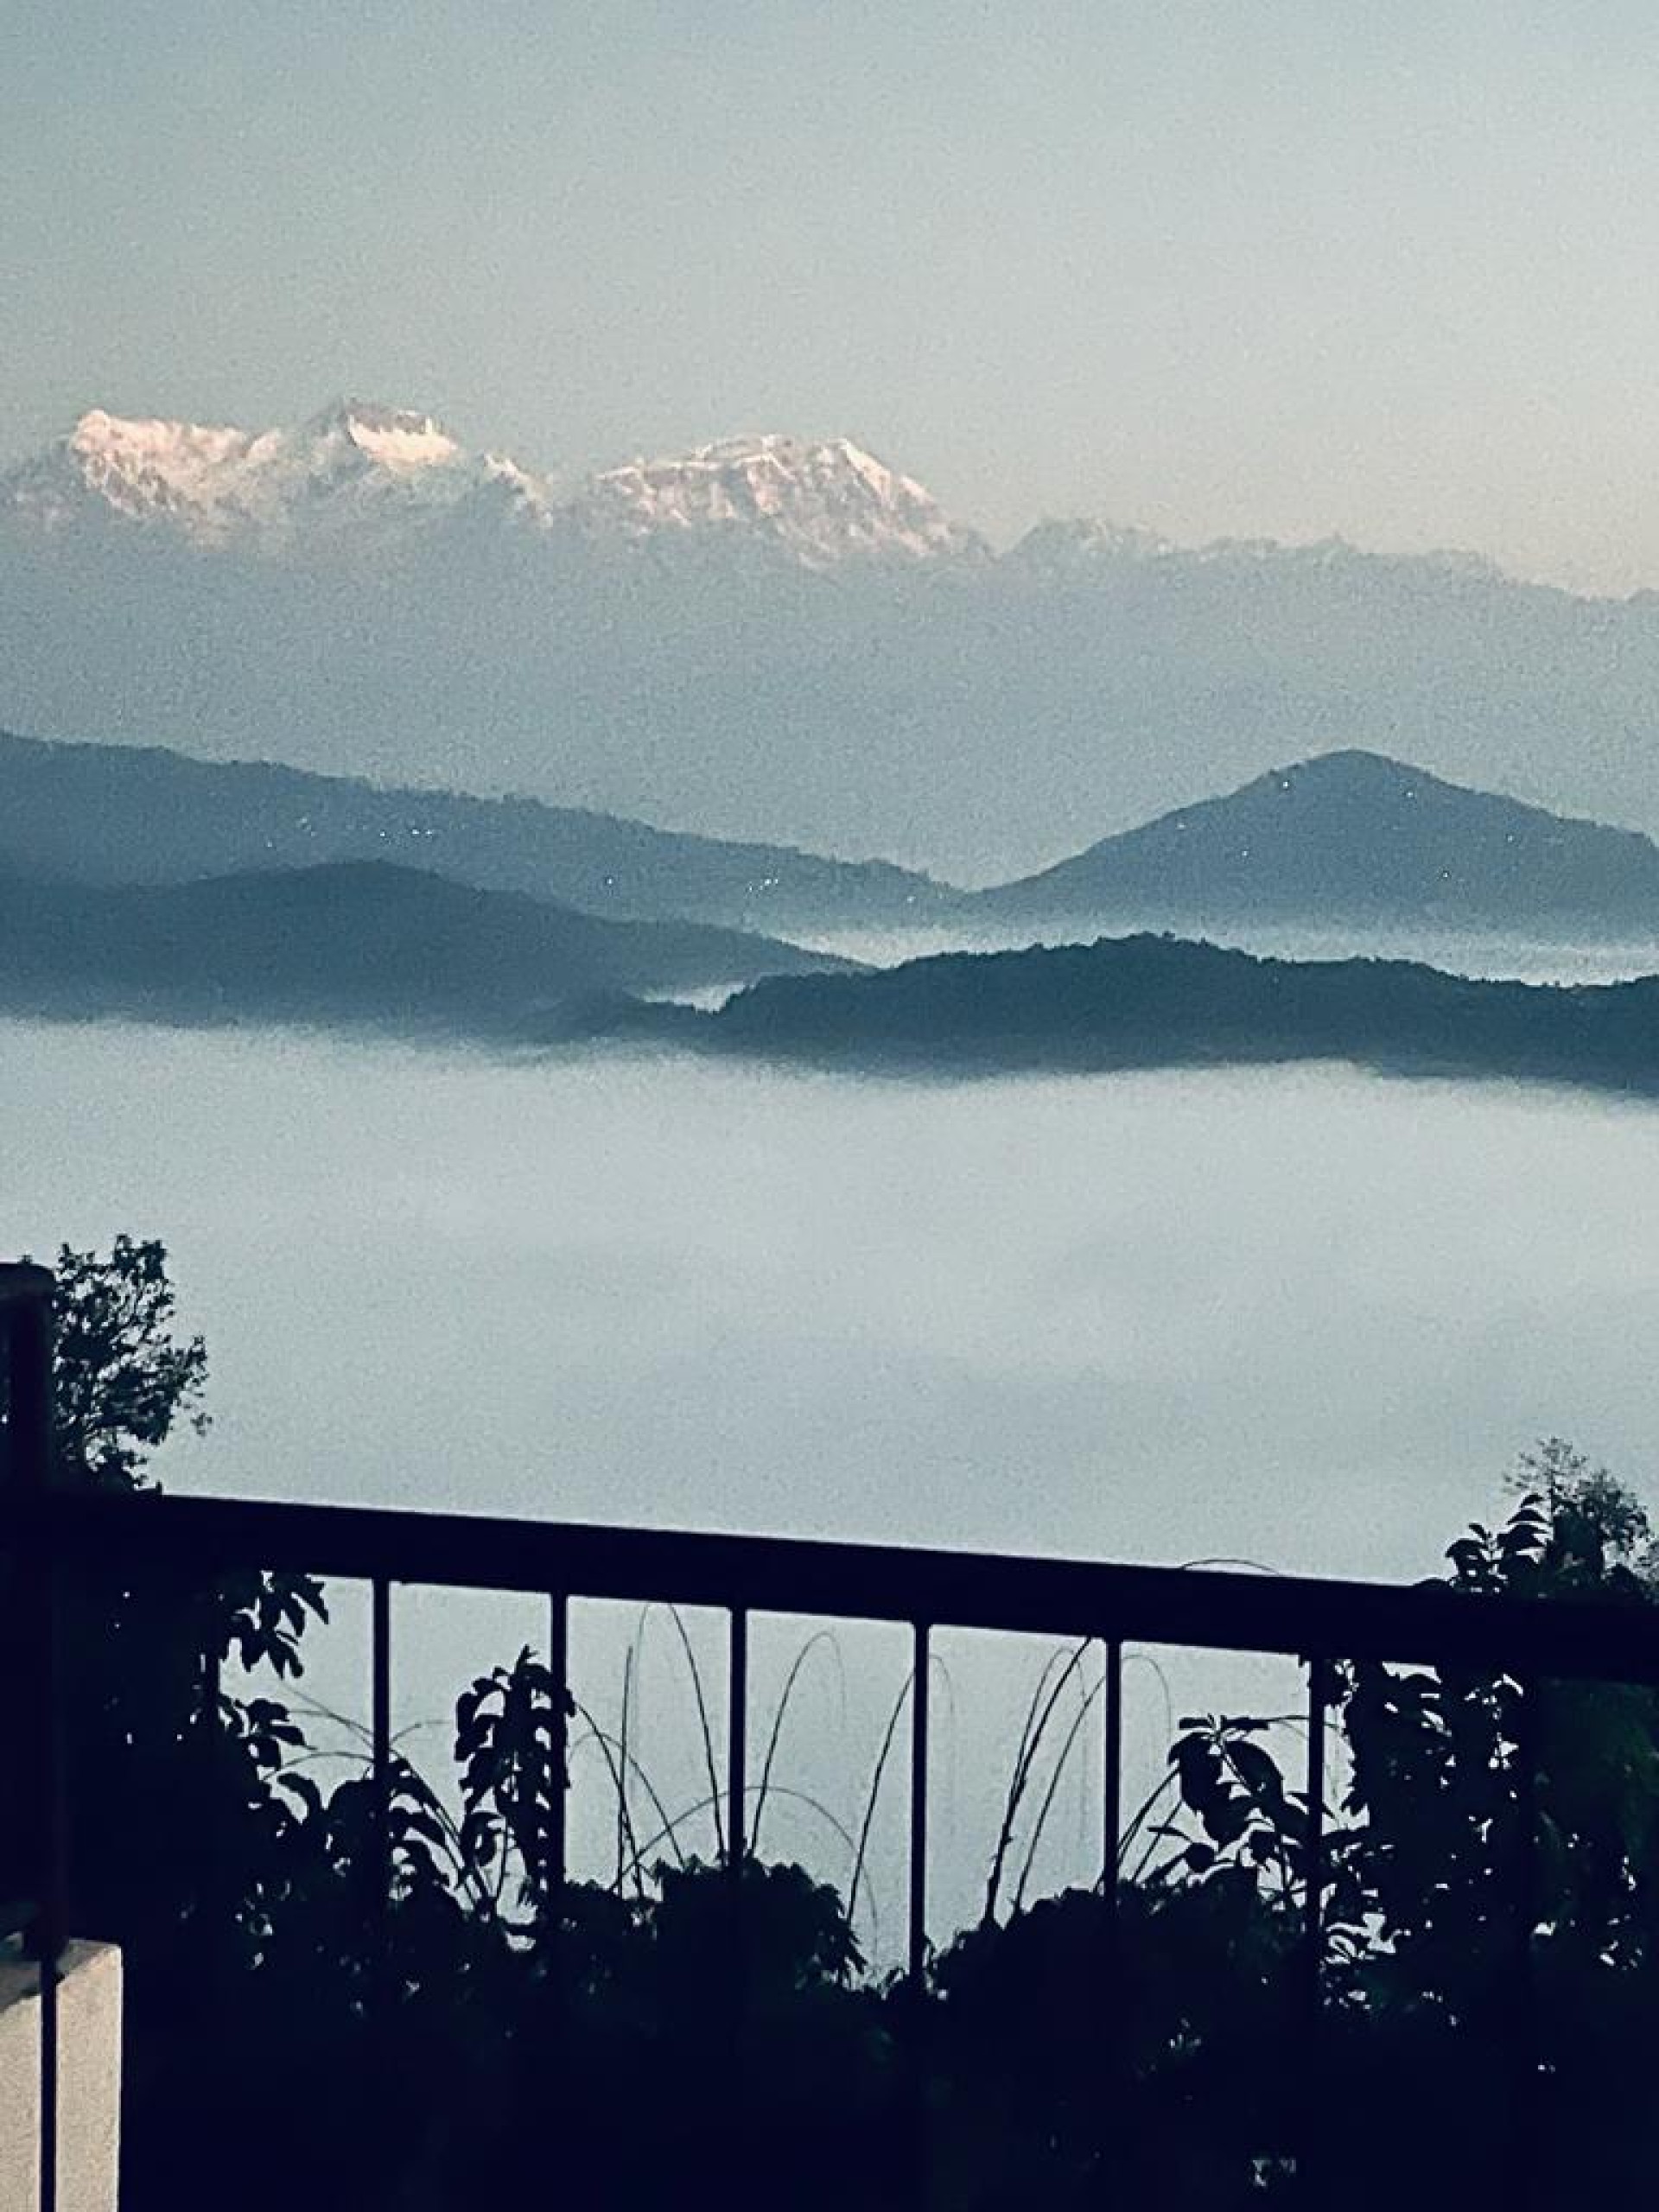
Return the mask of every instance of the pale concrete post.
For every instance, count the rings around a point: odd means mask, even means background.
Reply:
[[[71,1942],[60,1955],[57,1991],[58,2041],[55,2212],[117,2212],[118,2183],[118,2128],[121,2090],[122,1978],[120,1952],[109,1945]],[[0,1946],[0,2212],[36,2212],[42,2202],[40,1967],[15,1947]]]
[[[24,1527],[10,1548],[10,1601],[0,1623],[0,1688],[17,1721],[10,1792],[14,1827],[4,1857],[21,1892],[0,1903],[27,1908],[26,1939],[0,1943],[0,2212],[117,2212],[122,2019],[120,1954],[108,1945],[67,1942],[61,1895],[61,1787],[54,1562],[37,1524]],[[0,1264],[0,1358],[8,1387],[5,1449],[0,1462],[0,1545],[5,1541],[5,1509],[24,1515],[45,1498],[52,1480],[54,1450],[52,1274],[26,1262]]]

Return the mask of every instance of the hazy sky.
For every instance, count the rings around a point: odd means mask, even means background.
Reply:
[[[87,404],[241,420],[293,417],[341,391],[433,406],[464,432],[545,464],[593,461],[749,428],[850,433],[925,479],[957,512],[1008,536],[1043,512],[1097,511],[1190,535],[1344,533],[1377,546],[1478,545],[1520,569],[1613,589],[1659,582],[1659,14],[1642,0],[1026,0],[1019,6],[955,0],[588,0],[582,8],[485,0],[13,2],[0,27],[0,457],[38,443]]]

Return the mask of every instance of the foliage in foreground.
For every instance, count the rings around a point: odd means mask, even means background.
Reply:
[[[292,1679],[325,1593],[310,1580],[249,1573],[203,1589],[117,1575],[73,1592],[68,1626],[71,1872],[75,1923],[126,1947],[130,1997],[123,2203],[127,2212],[320,2202],[416,2209],[521,2196],[657,2207],[759,2196],[789,2207],[900,2204],[925,2160],[930,2203],[959,2212],[1122,2202],[1208,2211],[1280,2200],[1421,2209],[1504,2199],[1520,2141],[1535,2204],[1631,2200],[1659,2155],[1645,2079],[1659,2044],[1659,1706],[1651,1690],[1548,1686],[1537,1709],[1530,1945],[1516,1941],[1522,1820],[1516,1684],[1503,1678],[1355,1664],[1332,1669],[1325,1936],[1317,2033],[1302,1917],[1311,1827],[1294,1732],[1255,1715],[1194,1717],[1172,1745],[1166,1820],[1144,1821],[1116,1899],[1078,1890],[1001,1913],[994,1876],[983,1922],[933,1957],[924,1991],[869,1973],[840,1896],[792,1865],[661,1863],[622,1852],[614,1883],[550,1892],[545,1843],[566,1774],[551,1677],[530,1651],[473,1685],[456,1709],[457,1816],[409,1764],[396,1762],[386,1821],[365,1774],[321,1788],[299,1724],[280,1694],[228,1695],[226,1662]],[[175,1419],[200,1419],[206,1355],[175,1340],[162,1248],[122,1240],[107,1258],[65,1252],[59,1382],[65,1478],[131,1490]],[[1558,1444],[1535,1456],[1506,1526],[1471,1531],[1447,1554],[1454,1588],[1652,1605],[1646,1516],[1613,1480]],[[1522,2072],[1511,2031],[1531,2023],[1538,2063]]]

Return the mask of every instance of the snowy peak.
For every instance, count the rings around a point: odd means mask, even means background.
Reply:
[[[1147,563],[1176,556],[1179,550],[1173,542],[1151,530],[1094,518],[1051,518],[1037,524],[1015,544],[1009,557],[1016,565],[1046,577],[1106,563]]]
[[[450,467],[467,460],[460,442],[429,415],[347,399],[325,409],[293,433],[270,433],[289,467],[312,477],[384,471],[392,477],[407,479],[423,470]]]
[[[67,435],[7,481],[8,502],[48,524],[60,524],[99,509],[130,520],[207,518],[224,504],[229,486],[245,467],[255,439],[234,428],[144,418],[124,418],[97,408],[84,413]]]
[[[1294,543],[1268,537],[1226,537],[1195,543],[1179,543],[1151,529],[1091,518],[1045,519],[1026,532],[1006,557],[1011,569],[1043,582],[1082,582],[1155,570],[1176,579],[1206,571],[1241,574],[1273,570],[1281,576],[1335,576],[1370,580],[1384,575],[1469,585],[1501,584],[1507,581],[1500,567],[1482,555],[1458,549],[1391,554],[1364,550],[1340,536]]]
[[[457,441],[429,416],[343,400],[299,426],[252,432],[230,426],[116,416],[103,409],[90,410],[54,447],[0,481],[0,505],[50,529],[101,523],[150,524],[203,545],[241,539],[284,539],[339,508],[342,519],[384,502],[419,505],[432,493],[442,502],[463,496],[475,472]]]
[[[448,463],[463,457],[460,442],[429,415],[344,398],[317,414],[298,432],[298,439],[316,448],[329,446],[351,448],[378,465],[399,471]]]
[[[1287,565],[1303,569],[1326,569],[1377,560],[1338,537],[1308,543],[1288,543],[1269,538],[1223,538],[1186,545],[1147,528],[1092,518],[1051,518],[1034,525],[1015,545],[1009,557],[1014,564],[1046,577],[1088,575],[1106,570],[1165,567],[1173,570]]]
[[[852,559],[925,560],[942,555],[981,555],[986,550],[976,534],[951,522],[926,489],[844,438],[811,444],[777,433],[703,445],[682,456],[632,461],[591,478],[581,506],[634,537],[747,531],[815,569]]]
[[[464,513],[473,526],[534,533],[574,532],[594,545],[702,545],[728,552],[746,546],[815,571],[855,563],[989,558],[984,541],[949,519],[926,489],[846,438],[812,442],[779,435],[731,439],[669,458],[635,461],[595,474],[571,494],[506,454],[472,452],[429,413],[342,397],[298,425],[257,431],[90,411],[46,453],[0,480],[0,511],[49,529],[143,524],[198,544],[291,553],[331,534],[378,540]]]

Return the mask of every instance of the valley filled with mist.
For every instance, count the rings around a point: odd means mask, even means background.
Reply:
[[[1165,1562],[1233,1557],[1275,1571],[1414,1580],[1466,1519],[1499,1513],[1516,1455],[1558,1432],[1640,1478],[1659,1421],[1659,1379],[1632,1351],[1659,1331],[1659,1175],[1649,1109],[1539,1090],[1385,1080],[1328,1069],[1008,1078],[951,1087],[734,1067],[653,1052],[519,1055],[265,1033],[6,1021],[0,1042],[10,1116],[7,1218],[20,1247],[105,1242],[118,1225],[166,1236],[189,1324],[210,1340],[212,1432],[170,1444],[156,1467],[168,1489],[930,1543]],[[941,1644],[951,1703],[935,1844],[940,1924],[972,1916],[1037,1651],[966,1637]],[[777,1771],[855,1827],[887,1707],[904,1678],[903,1638],[844,1625],[810,1672]],[[414,1757],[442,1750],[441,1716],[462,1679],[542,1632],[528,1604],[405,1596],[397,1708]],[[1273,1668],[1162,1656],[1162,1673],[1132,1675],[1132,1775],[1156,1778],[1166,1704],[1286,1693]],[[637,1690],[639,1754],[677,1808],[700,1797],[684,1670],[660,1621]],[[361,1719],[366,1666],[361,1597],[338,1585],[304,1693]],[[613,1716],[635,1618],[594,1607],[579,1649],[586,1694]],[[781,1795],[769,1819],[776,1840],[844,1882],[848,1848],[825,1822]],[[1095,1847],[1083,1760],[1046,1846],[1045,1874],[1077,1871]],[[757,1631],[756,1710],[766,1713],[810,1627],[780,1621]],[[890,1932],[901,1923],[898,1814],[877,1826],[871,1874]],[[604,1791],[582,1847],[602,1861]]]

